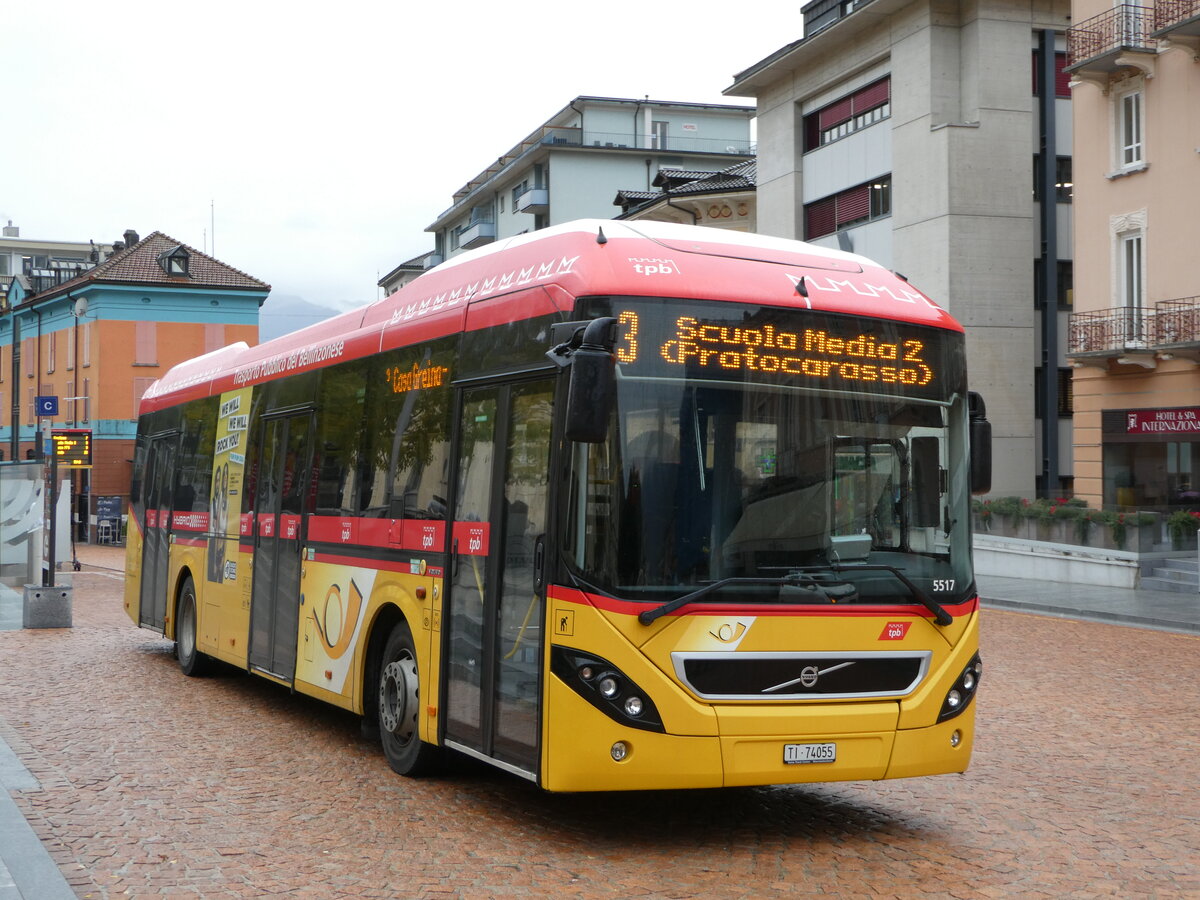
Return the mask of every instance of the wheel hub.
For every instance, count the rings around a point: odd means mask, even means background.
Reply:
[[[383,669],[379,697],[380,722],[384,730],[394,735],[401,740],[407,740],[415,733],[418,692],[418,677],[415,661],[409,657],[387,663]]]

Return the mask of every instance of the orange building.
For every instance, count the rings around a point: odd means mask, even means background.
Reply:
[[[53,428],[90,431],[94,468],[74,474],[77,523],[95,522],[98,498],[128,498],[137,404],[147,387],[174,364],[235,342],[258,343],[258,310],[270,290],[270,285],[157,231],[143,239],[129,230],[107,259],[75,272],[40,273],[38,269],[15,275],[0,313],[0,452],[6,460],[40,457],[39,429],[47,423]]]

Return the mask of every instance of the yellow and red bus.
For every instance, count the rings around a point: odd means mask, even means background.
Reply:
[[[193,676],[218,660],[360,715],[399,774],[430,772],[448,749],[481,759],[554,791],[707,787],[903,777],[965,771],[970,759],[980,664],[969,501],[990,479],[990,432],[981,401],[967,390],[963,331],[950,315],[900,277],[859,256],[768,237],[663,223],[581,221],[511,238],[447,261],[384,300],[253,348],[240,343],[176,366],[150,388],[140,406],[124,606],[134,622],[174,640],[180,668]]]

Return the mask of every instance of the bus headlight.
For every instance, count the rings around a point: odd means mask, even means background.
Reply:
[[[561,681],[590,704],[621,724],[644,730],[665,733],[665,728],[657,708],[644,690],[608,661],[589,653],[554,645],[551,650],[551,671]]]
[[[982,663],[978,652],[963,670],[944,698],[938,721],[944,721],[960,714],[969,706],[977,689],[982,668]]]

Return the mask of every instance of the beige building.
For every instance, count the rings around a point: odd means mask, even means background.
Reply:
[[[1200,192],[1200,0],[1159,0],[1156,8],[1111,4],[1111,0],[1075,0],[1068,38],[1068,72],[1074,80],[1075,304],[1068,335],[1068,354],[1074,367],[1074,418],[1075,492],[1094,505],[1200,509],[1200,310],[1200,274],[1197,269],[1196,210]]]

